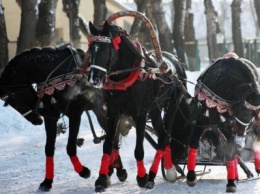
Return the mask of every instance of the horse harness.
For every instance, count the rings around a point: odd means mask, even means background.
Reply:
[[[119,70],[112,72],[111,72],[104,68],[94,64],[91,64],[88,68],[88,69],[92,68],[100,70],[104,72],[105,72],[106,76],[105,82],[103,88],[103,89],[108,90],[125,90],[129,87],[134,84],[136,80],[144,81],[147,79],[159,80],[163,82],[165,84],[170,84],[174,82],[172,81],[167,81],[159,76],[160,74],[169,72],[169,71],[173,69],[169,67],[172,66],[163,60],[163,63],[159,66],[157,61],[151,53],[150,54],[144,53],[140,43],[137,41],[130,40],[135,47],[141,54],[144,57],[140,60],[134,63],[132,68],[123,70]],[[109,38],[111,37],[101,36],[96,36],[89,40],[89,45],[93,42],[99,42],[111,44],[113,45],[114,49],[118,50],[118,47],[114,45],[121,43],[120,42],[120,41]],[[130,75],[126,78],[116,82],[110,79],[110,75],[115,75],[123,73],[127,73],[125,72],[130,72]],[[158,67],[154,68],[149,67],[149,68],[145,67],[145,58],[147,57],[153,63]],[[173,74],[175,74],[175,71],[172,71]],[[163,67],[164,69],[161,68]]]

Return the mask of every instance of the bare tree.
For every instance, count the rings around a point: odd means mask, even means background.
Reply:
[[[185,37],[185,49],[187,54],[188,60],[189,70],[192,71],[199,70],[196,68],[197,58],[196,54],[195,34],[195,30],[193,25],[194,15],[193,13],[189,11],[192,7],[192,5],[191,0],[187,0],[186,8],[185,21],[184,33]]]
[[[45,46],[54,45],[55,43],[55,16],[57,4],[57,0],[51,0],[45,1],[47,0],[42,0],[40,4],[39,5],[39,16],[38,21],[36,27],[36,39],[38,42],[40,47],[41,46]]]
[[[67,15],[69,18],[70,40],[73,46],[77,48],[80,48],[80,38],[81,40],[80,29],[79,10],[80,0],[63,0],[63,10]]]
[[[152,13],[153,13],[155,20],[159,36],[159,39],[161,47],[162,50],[170,52],[173,52],[172,35],[166,21],[165,14],[162,4],[162,0],[151,0]]]
[[[1,50],[0,59],[0,73],[1,73],[8,62],[8,41],[6,27],[5,19],[4,14],[4,8],[2,2],[2,0],[0,0],[0,52]]]
[[[35,31],[36,25],[38,18],[38,0],[18,0],[17,2],[21,7],[22,11],[21,12],[21,18],[20,29],[17,46],[17,50],[16,53],[19,53],[25,50],[33,47],[36,45],[35,38]]]
[[[258,24],[258,28],[259,30],[257,31],[260,31],[260,1],[258,0],[254,0],[254,5],[257,17]]]
[[[176,50],[178,56],[182,62],[186,64],[187,63],[185,59],[185,41],[184,32],[185,20],[186,4],[186,0],[178,1],[180,0],[175,0],[173,1],[174,5],[174,8],[175,12],[173,28],[173,34],[174,46]]]
[[[133,37],[137,37],[138,32],[140,27],[141,22],[140,19],[136,18],[135,18],[132,26],[130,31],[130,35]],[[135,0],[136,5],[137,7],[137,11],[141,13],[144,13],[146,9],[146,7],[150,0]]]
[[[216,24],[217,18],[217,13],[211,0],[204,0],[205,9],[207,28],[207,37],[208,51],[209,61],[211,64],[211,61],[219,56],[217,44],[217,40],[216,36],[217,32],[216,33],[217,28]]]
[[[233,1],[231,5],[232,11],[232,32],[233,36],[234,52],[238,54],[240,57],[244,57],[243,43],[242,41],[241,24],[240,13],[241,15],[241,6],[242,0],[233,0]]]
[[[107,9],[105,0],[93,0],[94,8],[94,19],[93,24],[97,26],[98,25],[104,24],[103,23],[106,18],[107,14]]]

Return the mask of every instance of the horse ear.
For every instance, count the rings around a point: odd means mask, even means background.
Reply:
[[[99,30],[93,25],[91,21],[89,21],[89,29],[92,35],[96,36],[100,35],[100,30]]]
[[[110,24],[109,23],[107,20],[104,22],[103,28],[105,29],[109,29]]]

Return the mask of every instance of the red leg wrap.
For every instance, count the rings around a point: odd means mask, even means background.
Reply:
[[[119,154],[119,150],[113,150],[110,157],[110,165],[112,165],[118,158]]]
[[[238,160],[236,156],[234,160],[235,170],[235,175],[236,179],[239,179],[238,170],[237,165],[238,167]]]
[[[167,169],[171,169],[173,166],[171,151],[171,149],[169,145],[168,144],[165,148],[164,155],[164,168]]]
[[[74,169],[77,173],[80,173],[83,169],[83,167],[78,158],[76,154],[75,156],[71,157],[70,158],[71,161],[73,165]]]
[[[160,150],[157,150],[156,154],[155,154],[153,162],[151,168],[150,166],[150,171],[151,171],[156,174],[157,174],[160,161],[161,161],[164,151]]]
[[[137,165],[137,175],[142,178],[145,176],[146,172],[145,166],[144,165],[143,160],[139,161],[136,161]]]
[[[193,171],[195,170],[196,163],[197,149],[195,148],[189,148],[188,155],[188,162],[187,167],[190,172],[190,170]]]
[[[48,179],[53,179],[54,177],[54,158],[52,157],[46,157],[46,171],[45,178]]]
[[[236,179],[236,170],[235,163],[236,165],[235,159],[231,160],[230,160],[226,162],[227,174],[227,178],[230,179],[234,179],[232,180]]]
[[[108,173],[110,160],[110,155],[106,154],[103,154],[101,161],[101,164],[99,172],[100,176],[102,173],[102,175],[106,175],[107,177]]]
[[[260,150],[258,151],[254,151],[255,167],[256,169],[260,170]]]

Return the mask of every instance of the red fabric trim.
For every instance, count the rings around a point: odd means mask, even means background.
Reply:
[[[197,149],[195,148],[189,148],[188,155],[188,162],[187,167],[190,172],[190,170],[193,171],[195,170],[196,163]]]
[[[70,157],[70,159],[73,165],[75,171],[78,173],[82,172],[83,168],[83,167],[77,156],[77,155]]]
[[[54,158],[52,157],[46,157],[46,171],[45,178],[48,179],[53,179],[54,177]]]
[[[146,171],[143,160],[139,161],[136,161],[137,167],[137,176],[141,178],[143,178],[145,176],[146,172]]]
[[[171,151],[171,149],[169,145],[168,144],[165,148],[164,155],[164,168],[167,169],[171,169],[173,166]]]
[[[160,161],[161,161],[164,151],[162,150],[157,150],[156,154],[155,154],[153,162],[150,168],[150,171],[156,174],[157,174]]]
[[[227,179],[230,179],[235,180],[236,178],[236,164],[235,159],[231,160],[226,162],[227,174]]]
[[[110,155],[106,154],[103,154],[101,161],[101,164],[99,172],[100,176],[102,173],[102,175],[106,175],[107,177],[109,168]]]
[[[238,164],[238,160],[236,156],[234,160],[235,168],[235,176],[237,180],[239,179],[238,168],[237,169]]]

